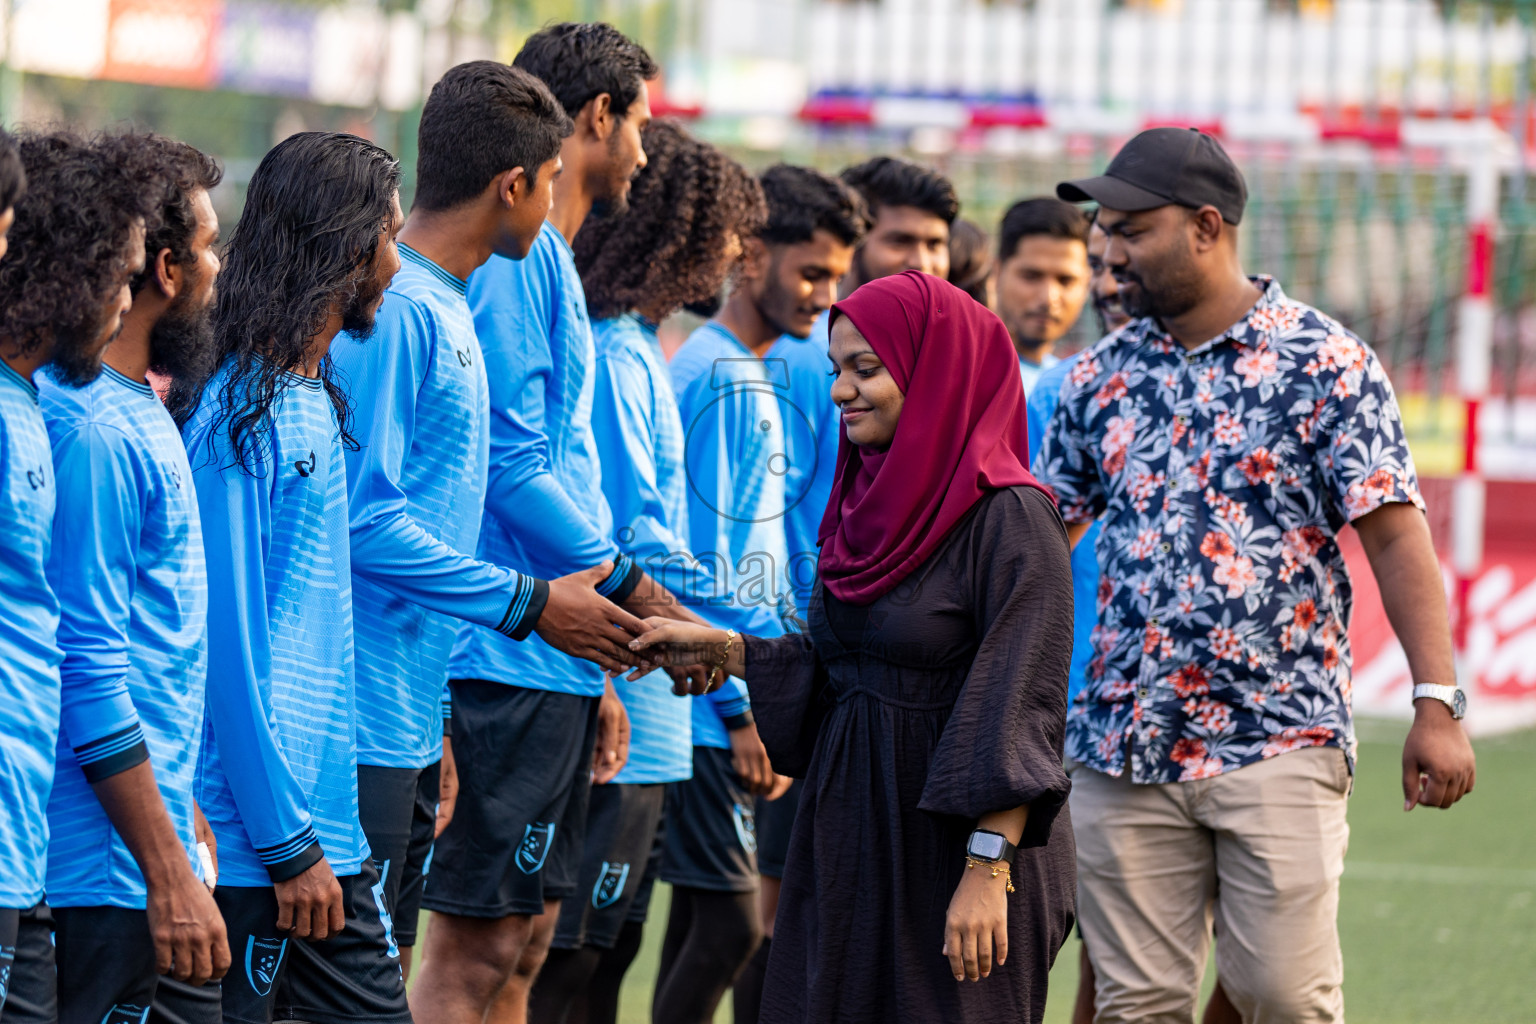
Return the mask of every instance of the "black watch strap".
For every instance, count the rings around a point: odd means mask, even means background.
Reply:
[[[1001,834],[990,830],[976,829],[971,835],[967,845],[967,856],[979,860],[1013,863],[1018,848]],[[1002,851],[997,857],[988,855],[998,849]],[[979,850],[979,846],[984,848]]]

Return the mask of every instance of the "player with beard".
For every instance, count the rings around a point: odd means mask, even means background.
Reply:
[[[1056,343],[1070,331],[1078,319],[1089,294],[1089,269],[1087,261],[1088,220],[1075,206],[1050,196],[1020,200],[1005,213],[1000,228],[996,297],[998,314],[1008,329],[1018,356],[1026,396],[1032,396],[1042,373],[1060,362],[1053,352]]]
[[[59,499],[48,575],[61,604],[62,722],[49,814],[48,893],[56,928],[60,1021],[80,1024],[136,1016],[148,1007],[177,1020],[219,1020],[218,992],[194,988],[223,975],[231,961],[225,930],[200,858],[192,790],[204,707],[206,584],[198,513],[186,452],[174,422],[145,378],[150,370],[172,376],[204,372],[213,351],[210,317],[218,268],[218,222],[208,194],[222,176],[213,160],[191,147],[161,136],[127,133],[97,140],[97,152],[159,198],[145,240],[145,268],[132,279],[133,302],[117,338],[106,349],[102,375],[81,389],[40,381],[40,404],[48,426]]]
[[[535,32],[515,58],[514,66],[544,81],[575,126],[562,142],[550,213],[524,260],[493,255],[469,280],[468,299],[485,364],[491,418],[485,507],[477,556],[549,578],[595,569],[597,593],[632,612],[667,615],[681,610],[615,545],[591,425],[595,355],[581,285],[569,244],[592,208],[623,209],[631,177],[645,162],[640,133],[651,117],[645,82],[659,70],[642,48],[608,25],[565,23]],[[454,814],[433,848],[433,879],[422,904],[434,912],[426,939],[425,962],[413,1000],[419,1019],[432,1024],[521,1021],[556,924],[560,901],[576,891],[591,780],[610,781],[627,758],[628,721],[601,667],[533,636],[519,643],[487,626],[463,623],[449,667],[458,796]]]
[[[570,120],[544,85],[530,74],[498,62],[478,61],[453,67],[434,87],[422,114],[415,205],[398,238],[402,264],[380,309],[377,336],[366,341],[339,334],[330,352],[355,401],[358,445],[348,458],[359,726],[359,796],[363,827],[384,882],[385,898],[408,975],[427,861],[435,837],[452,817],[456,785],[451,740],[445,733],[444,693],[458,621],[472,621],[518,640],[537,630],[545,641],[572,655],[599,658],[610,669],[624,666],[627,634],[611,623],[632,618],[593,589],[608,575],[601,567],[552,583],[474,558],[486,493],[490,414],[487,376],[466,293],[468,279],[488,258],[524,259],[544,225]]]
[[[689,549],[683,427],[656,326],[688,302],[717,296],[741,253],[741,240],[759,231],[767,213],[759,183],[745,168],[669,119],[653,122],[643,134],[648,166],[636,176],[626,214],[588,217],[574,248],[591,314],[598,356],[593,422],[602,468],[602,483],[621,547],[683,601],[714,618],[721,599],[711,567],[699,561]],[[692,714],[717,715],[713,705],[725,702],[728,716],[742,710],[734,686],[690,702],[677,699],[659,672],[636,679],[614,679],[633,726],[630,760],[613,782],[592,789],[578,898],[565,901],[548,961],[531,996],[530,1019],[537,1024],[614,1024],[623,976],[638,952],[663,849],[658,830],[667,785],[689,778],[693,771]],[[767,782],[773,774],[754,724],[744,723],[730,734],[739,773]]]
[[[195,794],[217,838],[221,877],[215,893],[239,968],[222,988],[224,1020],[251,1024],[291,1018],[322,1024],[410,1022],[398,956],[358,812],[356,730],[346,473],[347,401],[326,353],[341,329],[366,338],[399,260],[394,240],[401,224],[398,164],[388,153],[361,138],[341,133],[302,132],[289,137],[264,156],[249,183],[244,211],[224,255],[213,322],[219,366],[199,393],[194,379],[177,379],[172,410],[183,423],[204,538],[208,583],[208,675],[205,725]]]
[[[776,635],[798,626],[787,514],[814,477],[815,458],[802,413],[793,406],[795,364],[779,353],[784,345],[813,351],[807,339],[833,300],[867,224],[863,203],[848,185],[807,168],[778,165],[760,177],[768,209],[767,224],[748,241],[729,296],[717,316],[696,330],[674,357],[671,368],[686,437],[690,550],[717,561],[730,602],[711,607],[711,616],[740,630],[763,628]],[[760,943],[764,925],[755,898],[759,886],[754,795],[772,790],[775,779],[743,778],[733,765],[734,730],[752,722],[744,685],[731,678],[736,704],[695,702],[693,778],[669,789],[662,877],[675,889],[653,1009],[654,1019],[694,1024],[712,1019],[716,1005]],[[818,375],[821,393],[828,391],[824,348]]]
[[[47,805],[53,777],[60,716],[59,602],[47,578],[57,491],[47,428],[38,402],[37,371],[41,369],[65,387],[83,387],[99,376],[103,351],[117,333],[131,298],[129,280],[144,267],[144,218],[154,210],[151,192],[75,135],[61,132],[25,135],[16,141],[0,132],[0,228],[8,228],[0,266],[0,533],[0,588],[7,609],[0,626],[0,761],[6,766],[0,780],[0,976],[7,985],[0,1014],[6,1022],[54,1022],[57,1014],[52,922],[44,897],[48,836]]]

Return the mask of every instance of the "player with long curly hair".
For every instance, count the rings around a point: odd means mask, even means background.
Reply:
[[[143,266],[145,217],[153,207],[145,186],[133,182],[76,135],[60,132],[26,134],[15,140],[0,131],[0,233],[8,227],[8,251],[0,262],[0,549],[0,589],[6,608],[0,627],[0,747],[0,807],[0,947],[5,950],[6,1020],[52,1020],[56,1006],[56,980],[51,930],[44,898],[47,838],[46,807],[53,778],[60,713],[59,601],[46,576],[57,503],[54,464],[34,376],[41,367],[64,386],[81,387],[99,375],[103,350],[117,331],[129,302],[128,279]]]
[[[642,135],[649,163],[633,179],[627,212],[592,212],[575,238],[574,254],[591,314],[597,357],[593,417],[605,498],[612,509],[616,544],[677,597],[700,608],[713,593],[713,573],[702,572],[688,545],[682,423],[657,334],[657,324],[686,304],[717,295],[741,253],[743,240],[757,234],[767,216],[761,187],[745,169],[671,120],[650,123]],[[578,1019],[594,1024],[616,1020],[619,986],[639,949],[659,858],[658,835],[665,786],[692,775],[690,703],[714,717],[713,696],[693,702],[676,699],[659,673],[636,682],[614,681],[632,725],[629,762],[612,782],[592,787],[578,890],[582,898],[563,901],[549,957],[533,991],[529,1019],[538,1024]],[[746,726],[743,746],[762,751],[753,727]],[[768,776],[766,755],[754,763]]]
[[[410,1024],[405,990],[382,902],[382,884],[359,821],[347,478],[343,452],[347,398],[329,368],[329,344],[340,330],[369,335],[385,290],[400,264],[394,240],[403,220],[398,202],[399,165],[387,152],[354,135],[310,132],[293,135],[267,153],[250,180],[244,212],[225,253],[214,321],[223,362],[197,396],[182,379],[177,395],[200,513],[208,578],[207,715],[198,767],[197,797],[217,839],[220,878],[215,895],[240,965],[222,987],[224,1018],[256,1022],[295,1018],[322,1024]]]

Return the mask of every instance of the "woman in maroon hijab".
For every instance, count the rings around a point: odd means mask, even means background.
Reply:
[[[1072,627],[1069,548],[1053,501],[1027,471],[1025,401],[1007,331],[995,316],[949,283],[911,271],[865,285],[831,311],[832,396],[841,408],[844,428],[833,495],[821,528],[820,582],[811,603],[808,634],[760,640],[661,619],[631,646],[671,664],[712,664],[747,681],[760,732],[777,771],[806,778],[786,868],[760,1017],[767,1024],[934,1021],[999,1024],[1042,1019],[1049,969],[1072,924],[1075,893],[1074,855],[1061,754]]]

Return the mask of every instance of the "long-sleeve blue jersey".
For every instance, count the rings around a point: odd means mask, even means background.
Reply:
[[[369,849],[358,819],[353,631],[345,464],[335,411],[319,379],[282,374],[277,397],[256,429],[248,468],[236,464],[229,440],[229,421],[220,416],[220,392],[233,364],[227,363],[205,388],[201,404],[184,431],[202,521],[209,586],[207,711],[196,796],[217,837],[221,883],[260,887],[296,875],[324,855],[337,875],[356,874]]]
[[[674,356],[670,366],[685,434],[685,469],[688,480],[688,535],[692,550],[720,571],[729,602],[711,608],[708,617],[746,633],[762,636],[782,635],[793,622],[794,599],[788,578],[789,553],[785,515],[785,491],[791,457],[785,441],[784,406],[780,396],[790,391],[789,365],[782,359],[759,359],[722,325],[712,320],[696,330]],[[724,721],[746,710],[746,690],[739,680],[729,679],[710,703],[695,702],[692,739],[696,746],[729,747]]]
[[[355,407],[352,431],[359,448],[347,452],[358,707],[358,758],[360,764],[420,769],[441,758],[441,701],[459,620],[476,623],[517,639],[528,636],[548,597],[545,582],[474,558],[483,514],[489,446],[489,402],[486,372],[463,282],[401,243],[401,265],[377,315],[375,333],[365,341],[339,334],[331,347],[332,362],[344,376]]]
[[[47,432],[33,383],[0,360],[0,530],[0,594],[4,595],[0,626],[0,816],[0,908],[29,908],[42,899],[48,834],[46,807],[53,775],[60,709],[59,665],[62,658],[56,640],[60,606],[46,578],[56,497],[54,473]]]
[[[485,562],[516,567],[549,580],[614,559],[618,564],[599,592],[621,598],[634,588],[635,570],[614,544],[612,517],[601,490],[601,471],[591,425],[595,366],[594,345],[581,284],[568,243],[553,226],[546,222],[528,256],[518,262],[495,255],[470,277],[468,298],[484,357],[490,396],[489,472],[478,554]],[[450,667],[451,676],[588,696],[600,696],[605,685],[598,665],[563,654],[534,635],[520,644],[482,625],[461,624]]]
[[[831,398],[828,315],[823,314],[806,340],[784,334],[766,355],[767,360],[782,359],[788,367],[789,387],[778,391],[784,417],[789,466],[786,478],[787,509],[785,522],[789,553],[788,577],[795,593],[796,607],[805,614],[817,577],[820,525],[832,491],[841,432],[840,411]]]
[[[1071,562],[1074,596],[1074,630],[1073,649],[1069,675],[1069,701],[1074,700],[1085,684],[1087,667],[1093,656],[1092,634],[1097,625],[1098,616],[1097,595],[1100,573],[1095,549],[1103,526],[1096,521],[1071,552]],[[1045,434],[1047,425],[1059,406],[1061,391],[1079,357],[1075,355],[1042,370],[1026,403],[1029,449],[1031,460],[1037,455]]]
[[[687,482],[684,467],[684,435],[676,398],[654,326],[632,314],[593,323],[598,358],[593,423],[601,460],[603,490],[613,514],[619,546],[654,579],[707,618],[722,599],[712,567],[695,559],[687,539]],[[692,777],[691,700],[672,695],[670,680],[659,670],[633,683],[617,677],[614,685],[629,715],[632,731],[629,762],[614,781],[625,783],[670,782]],[[704,699],[713,704],[726,699],[715,693]]]
[[[194,830],[193,785],[204,714],[207,590],[200,519],[186,451],[172,418],[150,386],[105,367],[96,381],[79,390],[40,381],[40,398],[51,441],[58,497],[49,577],[60,602],[62,710],[55,780],[49,804],[48,897],[52,906],[116,906],[142,910],[146,900],[145,882],[131,852],[108,818],[91,785],[149,759],[163,803],[195,873],[202,874]]]

